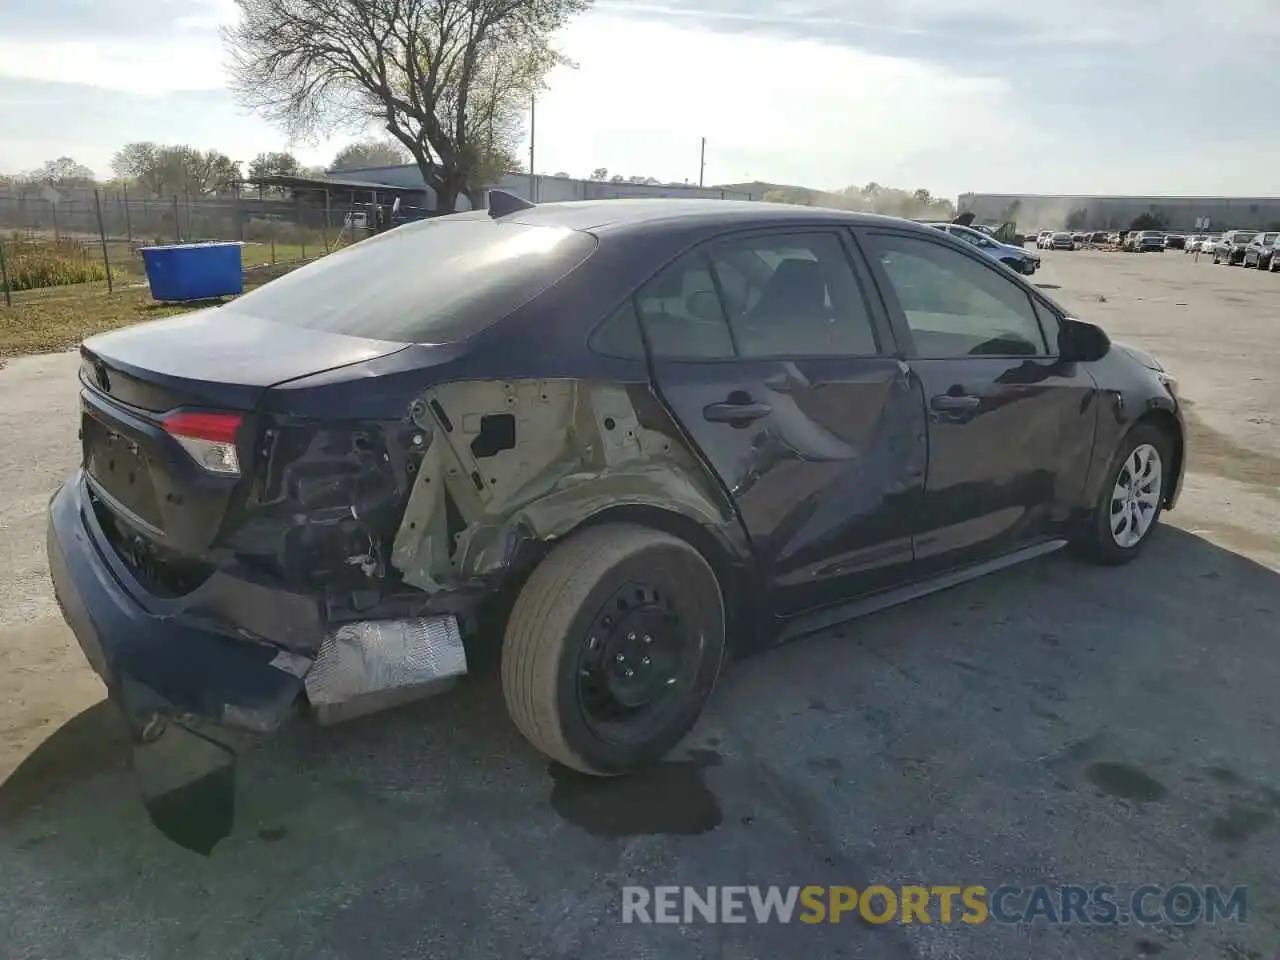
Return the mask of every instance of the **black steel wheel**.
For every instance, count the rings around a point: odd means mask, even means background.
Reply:
[[[557,546],[533,572],[517,599],[508,622],[501,655],[504,697],[515,724],[532,744],[553,759],[587,773],[609,775],[622,773],[660,758],[679,742],[697,719],[714,685],[725,650],[724,608],[719,583],[708,562],[689,544],[661,531],[628,524],[609,524],[587,529]]]

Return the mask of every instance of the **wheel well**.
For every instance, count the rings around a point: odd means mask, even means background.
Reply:
[[[696,520],[675,512],[645,505],[621,505],[608,508],[587,518],[573,532],[608,523],[630,523],[657,529],[683,540],[699,552],[711,567],[721,587],[726,613],[726,641],[730,652],[754,646],[758,620],[755,594],[750,584],[751,576],[744,571],[742,562],[733,556],[728,546]]]
[[[1166,410],[1159,409],[1146,412],[1133,424],[1135,428],[1141,425],[1153,426],[1165,434],[1170,439],[1172,464],[1164,479],[1162,497],[1166,502],[1174,489],[1183,467],[1185,441],[1180,423],[1174,414]]]

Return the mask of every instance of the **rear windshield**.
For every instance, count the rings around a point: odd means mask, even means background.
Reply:
[[[536,226],[465,216],[412,223],[363,241],[284,276],[236,300],[234,310],[263,319],[326,332],[402,342],[445,343],[461,341],[505,317],[581,264],[596,248],[596,239],[589,234],[560,227]]]
[[[1240,231],[1233,234],[1232,237],[1233,242],[1238,243],[1246,243],[1252,239],[1256,234],[1252,231]]]

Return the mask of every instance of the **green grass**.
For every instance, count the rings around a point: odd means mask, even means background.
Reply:
[[[86,283],[106,280],[107,270],[100,260],[94,259],[85,243],[76,239],[64,238],[56,242],[31,241],[15,236],[8,239],[0,238],[0,254],[4,261],[4,273],[0,280],[0,293],[5,289],[15,292]]]
[[[0,295],[0,358],[75,348],[83,339],[95,334],[140,322],[171,316],[208,306],[212,303],[161,304],[154,301],[146,285],[117,286],[115,293],[108,293],[104,284],[85,284],[72,287],[56,287],[14,294],[12,308],[6,308]],[[274,268],[256,269],[245,273],[246,290],[259,286],[292,269],[296,264],[282,264]]]

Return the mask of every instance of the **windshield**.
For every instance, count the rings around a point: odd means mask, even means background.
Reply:
[[[506,316],[582,263],[596,249],[593,235],[560,227],[532,226],[466,216],[412,223],[361,242],[278,279],[239,298],[234,309],[260,318],[314,330],[392,341],[445,343],[463,340]]]
[[[1058,239],[1067,240],[1072,239],[1072,234],[1065,232],[1054,233],[1054,239]]]
[[[1252,231],[1241,231],[1234,234],[1232,238],[1232,243],[1241,244],[1249,242],[1257,234]]]

